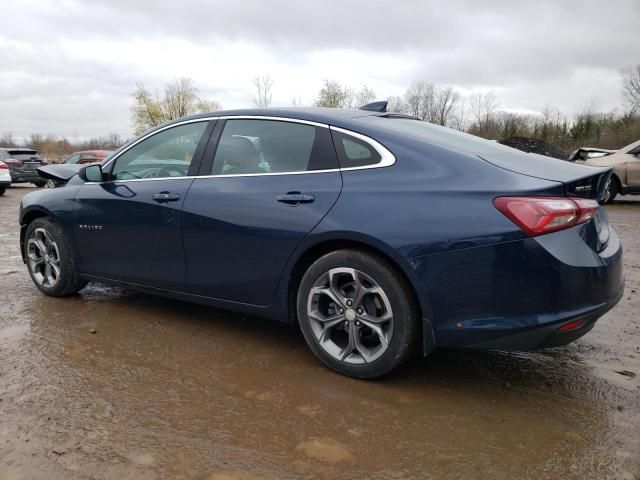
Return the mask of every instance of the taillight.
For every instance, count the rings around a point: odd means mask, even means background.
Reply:
[[[3,161],[8,164],[22,165],[22,161],[17,159],[9,158]]]
[[[598,201],[585,199],[558,197],[499,197],[493,200],[495,207],[530,236],[535,236],[565,229],[589,221],[596,213],[599,206]]]
[[[1,161],[0,162],[0,169],[7,169],[9,168],[7,164]]]

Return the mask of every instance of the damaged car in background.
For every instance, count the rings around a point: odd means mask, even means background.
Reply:
[[[582,148],[575,151],[571,158],[581,164],[598,167],[613,167],[613,172],[607,187],[607,191],[604,202],[611,203],[617,195],[631,195],[640,194],[640,140],[617,150],[610,150],[590,148]]]

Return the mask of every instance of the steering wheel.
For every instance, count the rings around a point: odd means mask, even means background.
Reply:
[[[187,172],[187,167],[182,165],[167,165],[158,169],[155,173],[155,177],[159,178],[163,177],[180,176],[185,176]],[[171,171],[176,173],[179,175],[171,175]]]

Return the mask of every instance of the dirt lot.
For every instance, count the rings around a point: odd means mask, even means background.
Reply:
[[[625,478],[640,479],[640,199],[609,206],[611,220],[625,246],[627,289],[622,302],[601,320],[589,335],[568,347],[536,353],[437,352],[380,381],[355,381],[333,373],[316,363],[294,327],[194,305],[91,284],[79,296],[63,299],[46,298],[33,286],[19,256],[17,218],[19,200],[31,188],[11,188],[0,201],[0,479],[147,479],[174,478],[197,479],[364,478],[394,479],[417,478]]]

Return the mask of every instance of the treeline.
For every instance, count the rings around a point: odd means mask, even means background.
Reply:
[[[32,134],[22,142],[17,142],[11,133],[6,133],[0,136],[0,147],[22,147],[31,148],[38,151],[50,162],[58,162],[74,152],[85,150],[115,150],[125,143],[126,139],[117,134],[110,134],[104,137],[98,137],[74,142],[64,137],[61,138],[53,135]]]
[[[599,112],[594,101],[586,105],[579,113],[569,116],[552,107],[545,107],[539,114],[519,114],[502,109],[498,98],[493,92],[479,93],[466,98],[450,86],[439,86],[423,80],[411,82],[402,96],[387,97],[388,111],[406,114],[428,122],[461,130],[492,140],[520,137],[542,140],[567,155],[577,148],[583,146],[617,149],[640,139],[640,64],[624,68],[621,72],[621,90],[628,109],[623,111]],[[162,93],[152,93],[140,83],[132,94],[131,123],[136,134],[161,123],[191,114],[222,109],[222,104],[212,99],[205,99],[191,78],[180,78],[168,83]],[[58,161],[74,151],[92,149],[114,150],[127,141],[117,134],[76,142],[49,135],[32,134],[22,145],[38,150],[52,161]],[[358,90],[333,80],[324,80],[322,88],[311,102],[305,102],[299,97],[291,98],[291,105],[295,107],[309,105],[332,108],[355,108],[382,98],[366,85]],[[270,107],[275,80],[268,74],[256,76],[253,80],[254,92],[248,94],[247,99],[259,108]],[[16,146],[15,140],[10,134],[0,135],[0,146]]]

